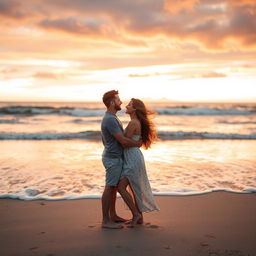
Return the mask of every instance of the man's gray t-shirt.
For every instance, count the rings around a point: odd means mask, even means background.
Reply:
[[[121,123],[117,117],[117,116],[111,113],[107,112],[106,112],[102,120],[101,125],[101,131],[102,139],[104,146],[103,158],[104,157],[115,158],[122,157],[123,153],[123,149],[121,145],[115,138],[113,135],[115,133],[123,133],[123,128]]]

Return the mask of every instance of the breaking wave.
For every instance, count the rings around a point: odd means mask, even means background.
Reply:
[[[81,131],[83,132],[70,133],[66,132],[58,133],[50,132],[28,133],[7,133],[9,132],[0,133],[0,140],[59,140],[82,139],[86,139],[99,140],[101,139],[101,135],[100,131]],[[178,131],[170,132],[160,131],[158,134],[159,138],[163,140],[173,140],[196,139],[211,139],[232,140],[236,139],[247,140],[256,140],[256,133],[247,134],[229,133],[218,133],[200,132],[190,131],[192,132]]]
[[[51,114],[60,115],[67,115],[80,117],[99,116],[103,116],[106,109],[100,108],[86,108],[64,107],[40,106],[22,106],[18,105],[16,106],[5,106],[0,108],[0,114],[19,115],[53,115]],[[256,106],[243,106],[245,107],[238,106],[234,106],[228,109],[219,107],[220,108],[210,107],[203,107],[197,106],[199,107],[181,106],[172,106],[174,107],[152,108],[160,115],[206,115],[204,116],[211,115],[248,115],[256,113]]]

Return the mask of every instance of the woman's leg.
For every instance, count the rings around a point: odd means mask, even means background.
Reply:
[[[137,224],[143,224],[143,215],[138,206],[135,196],[134,195],[135,201],[135,205],[138,211],[141,215],[141,217],[137,222]]]
[[[118,191],[121,195],[123,199],[131,211],[133,216],[133,221],[132,219],[131,225],[137,224],[137,222],[141,217],[141,215],[133,201],[133,199],[131,195],[127,190],[127,186],[129,185],[129,180],[126,178],[122,178],[119,182],[118,187]]]
[[[131,186],[130,185],[129,183],[129,190],[130,190],[132,194],[133,200],[135,202],[135,206],[137,210],[141,215],[141,217],[137,222],[137,224],[143,224],[143,215],[138,205],[135,194]]]

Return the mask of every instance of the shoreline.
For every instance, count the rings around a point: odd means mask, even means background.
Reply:
[[[40,200],[26,201],[15,199],[0,199],[0,255],[16,256],[43,255],[47,256],[70,255],[78,256],[83,255],[142,255],[146,254],[150,256],[157,255],[199,256],[204,255],[219,256],[217,255],[251,256],[256,255],[256,193],[234,193],[221,191],[198,195],[172,196],[155,196],[156,200],[160,208],[159,212],[144,213],[145,223],[133,229],[126,228],[119,230],[101,229],[101,203],[99,199],[56,200],[58,201]],[[130,214],[122,199],[117,198],[117,211],[122,217],[130,218]]]
[[[226,189],[218,189],[209,191],[195,192],[191,192],[183,193],[179,192],[161,193],[153,193],[154,197],[183,197],[196,196],[205,195],[213,193],[224,192],[222,193],[241,194],[256,194],[256,188],[248,188],[243,191],[234,191]],[[18,196],[14,195],[10,195],[4,194],[5,195],[0,195],[0,200],[4,199],[9,200],[31,201],[60,201],[78,200],[95,199],[101,199],[101,195],[92,195],[82,196],[84,195],[73,197],[75,196],[70,196],[58,198],[45,198],[41,197],[29,198],[21,198]],[[121,198],[122,197],[118,194],[117,193],[117,198]]]

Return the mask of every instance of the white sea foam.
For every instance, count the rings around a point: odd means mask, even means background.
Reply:
[[[0,133],[0,140],[48,140],[77,139],[94,138],[92,137],[97,136],[99,137],[100,132],[94,131],[84,131],[86,132],[70,133],[53,133],[49,132],[31,133]]]
[[[46,114],[51,114],[57,112],[52,109],[35,108],[31,108],[30,110],[31,114],[41,114],[39,115]]]
[[[256,188],[245,188],[243,191],[246,193],[256,193]]]
[[[0,108],[0,114],[23,115],[44,115],[49,114],[49,115],[53,114],[58,115],[67,115],[84,117],[93,116],[100,116],[104,115],[105,109],[95,109],[81,108],[63,107],[59,107],[37,106],[8,106]]]
[[[64,106],[58,106],[60,107],[52,106],[45,106],[41,105],[37,106],[35,105],[19,105],[15,106],[9,105],[0,107],[0,114],[10,114],[17,115],[24,114],[35,115],[48,114],[67,115],[87,117],[88,116],[101,116],[105,113],[105,109],[101,104],[101,108],[72,107]],[[255,106],[248,105],[241,106],[237,105],[227,107],[220,104],[216,106],[198,106],[193,106],[188,105],[182,106],[175,106],[167,107],[169,106],[155,107],[152,108],[160,115],[201,115],[221,115],[219,116],[228,115],[246,115],[255,114],[256,109]],[[84,104],[85,106],[88,104]]]
[[[28,133],[10,133],[6,132],[0,133],[0,140],[59,140],[82,139],[95,139],[99,140],[101,139],[100,135],[100,131],[85,131],[81,132],[73,133],[62,132],[58,133],[54,132],[50,132]],[[190,131],[192,132],[180,131],[175,131],[171,132],[165,131],[159,131],[158,134],[159,138],[164,140],[183,139],[210,139],[233,140],[237,139],[242,140],[256,140],[256,133],[247,134],[225,133],[218,133],[200,132]]]
[[[192,132],[180,131],[169,132],[167,131],[162,131],[160,132],[159,133],[159,137],[162,139],[199,139],[228,139],[226,140],[234,139],[253,140],[255,140],[256,138],[256,133],[246,134],[226,133],[218,133],[202,132],[190,131]]]
[[[0,124],[23,124],[24,122],[19,121],[21,120],[15,119],[0,119]]]
[[[177,107],[178,108],[173,107],[174,108],[157,108],[153,109],[159,114],[164,115],[247,115],[251,114],[251,111],[247,110],[231,109],[220,109],[197,107],[196,108],[190,107],[183,108]]]
[[[62,109],[60,110],[60,114],[64,114],[69,115],[80,117],[88,117],[99,116],[103,116],[105,112],[105,110],[103,109],[95,109],[97,110],[90,109],[77,108],[73,109]]]
[[[86,199],[92,199],[101,198],[101,195],[84,195],[76,196],[78,195],[73,195],[58,197],[53,197],[45,195],[46,196],[40,196],[30,197],[22,195],[12,194],[2,194],[1,196],[0,194],[0,198],[5,199],[18,199],[27,201],[38,200],[47,200],[51,201],[64,200],[69,200]]]
[[[43,200],[53,201],[64,200],[69,200],[88,199],[100,199],[102,196],[102,194],[91,195],[85,194],[69,194],[61,196],[42,195],[38,196],[35,191],[28,195],[26,194],[0,194],[0,199],[17,199],[26,201]],[[180,189],[180,191],[169,192],[163,193],[153,193],[155,197],[156,196],[195,196],[200,195],[217,192],[225,192],[241,194],[247,194],[256,193],[256,188],[248,188],[250,189],[246,189],[243,191],[236,191],[228,189],[218,189],[203,191],[188,191],[185,189]],[[118,198],[122,197],[119,195],[117,195]]]
[[[240,125],[255,124],[256,124],[256,121],[231,121],[225,120],[222,120],[218,121],[218,123],[225,124]]]
[[[75,119],[73,120],[67,122],[69,122],[77,124],[87,124],[92,123],[93,124],[102,122],[101,121],[101,119],[95,120],[96,119],[92,120],[90,120],[86,119],[88,120],[82,119]]]

